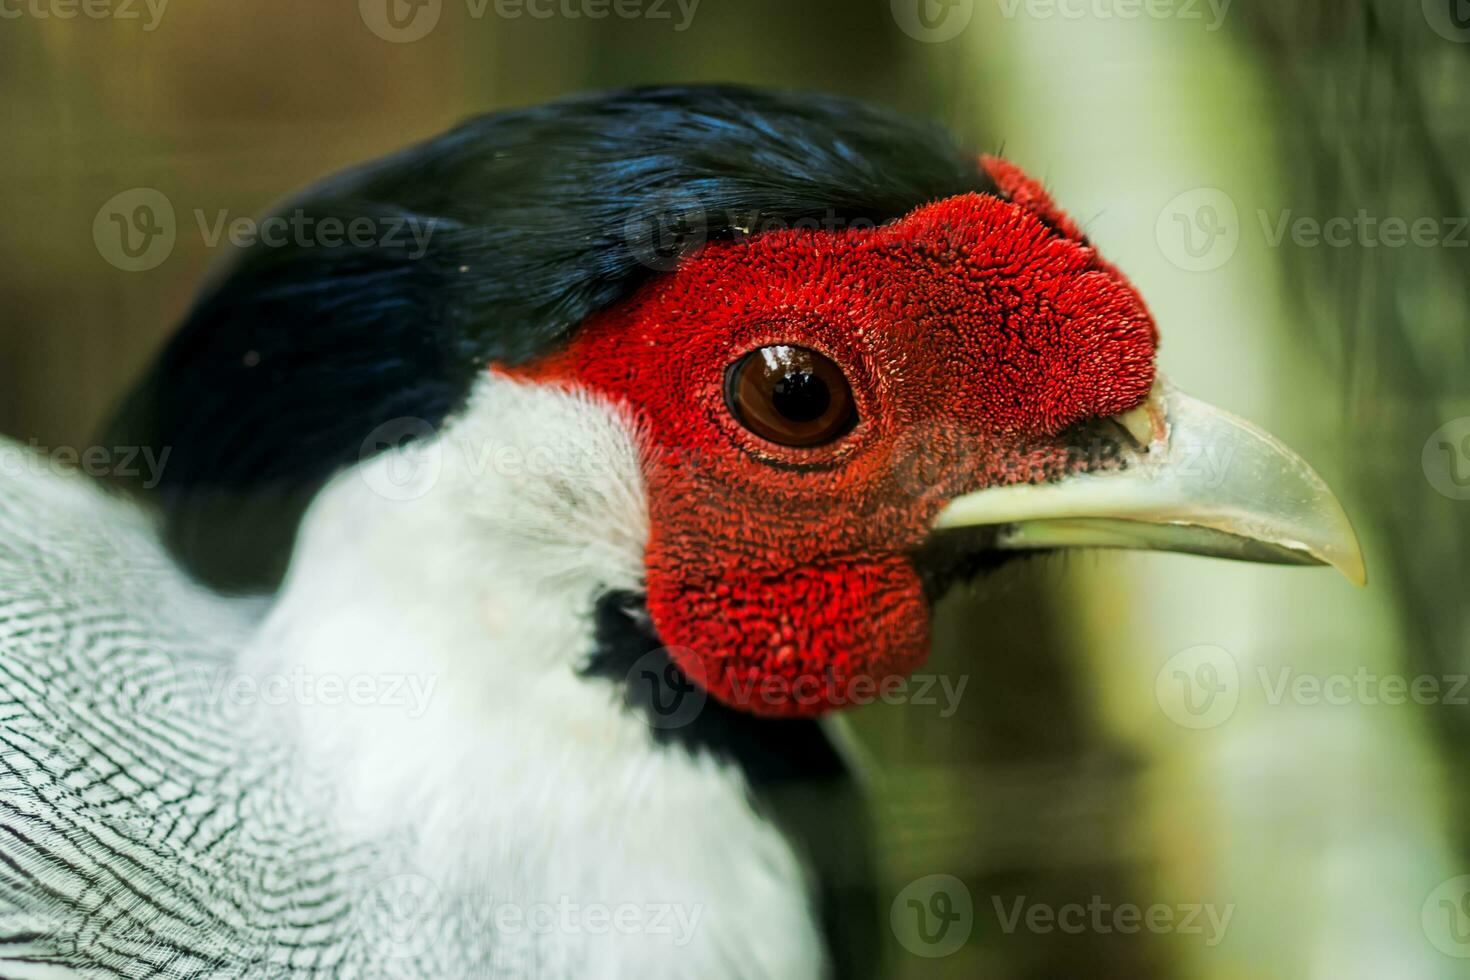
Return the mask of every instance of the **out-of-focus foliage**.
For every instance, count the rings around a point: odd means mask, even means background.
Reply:
[[[1324,357],[1343,366],[1337,409],[1356,444],[1345,460],[1377,527],[1386,584],[1394,590],[1405,647],[1415,671],[1433,676],[1470,673],[1470,507],[1427,486],[1421,450],[1443,424],[1470,413],[1470,232],[1464,228],[1470,199],[1470,43],[1453,44],[1426,27],[1420,4],[1376,0],[1351,5],[1303,0],[1248,8],[1250,40],[1259,47],[1263,68],[1281,96],[1281,127],[1290,195],[1306,213],[1442,219],[1453,237],[1441,247],[1355,247],[1287,250],[1302,332]],[[1470,711],[1438,711],[1430,715],[1440,737],[1457,826],[1469,828]],[[1467,37],[1470,41],[1470,13],[1460,4]],[[1470,834],[1458,843],[1470,858]],[[1450,17],[1456,3],[1438,4]]]

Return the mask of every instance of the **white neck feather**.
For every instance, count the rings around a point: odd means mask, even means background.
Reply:
[[[273,709],[313,771],[327,772],[343,833],[367,839],[409,838],[416,869],[444,892],[494,891],[500,902],[664,902],[703,922],[688,948],[667,959],[669,936],[621,937],[610,961],[643,970],[672,962],[686,975],[722,976],[730,953],[760,945],[750,975],[817,976],[819,953],[798,862],[784,838],[751,810],[740,773],[713,759],[659,746],[644,721],[625,709],[618,685],[579,677],[577,669],[593,651],[593,602],[602,591],[639,589],[648,523],[636,432],[618,411],[584,394],[486,376],[461,414],[434,437],[377,456],[333,480],[306,515],[281,597],[241,663],[262,684],[274,674],[306,674],[306,690],[320,690],[320,678],[339,677],[345,690],[373,691],[375,703],[289,703]]]
[[[314,691],[316,678],[340,677],[378,703],[285,705],[285,724],[299,726],[303,747],[347,767],[342,784],[346,813],[389,820],[437,779],[461,780],[462,750],[480,751],[474,731],[488,732],[512,717],[521,737],[562,738],[578,719],[596,718],[607,729],[594,734],[598,743],[647,738],[645,726],[607,709],[617,692],[579,680],[575,669],[592,653],[592,606],[600,591],[638,589],[648,522],[635,437],[616,411],[582,394],[488,376],[478,384],[465,410],[438,433],[383,453],[340,475],[321,492],[303,521],[295,553],[278,602],[242,665],[262,680],[280,674],[306,675],[305,688]],[[379,429],[389,438],[426,426],[414,420],[396,420]]]

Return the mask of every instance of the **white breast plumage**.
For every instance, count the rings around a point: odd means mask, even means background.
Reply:
[[[646,523],[635,435],[613,409],[576,394],[486,377],[461,415],[433,438],[380,456],[338,476],[309,510],[286,583],[275,602],[221,599],[187,581],[160,549],[147,520],[79,479],[12,465],[0,503],[0,811],[0,956],[7,976],[39,976],[61,967],[101,975],[337,975],[532,977],[815,977],[823,959],[801,865],[789,842],[753,809],[741,771],[711,756],[660,743],[612,684],[578,675],[593,642],[592,607],[600,591],[637,588]],[[3,448],[15,461],[39,463],[20,448]]]

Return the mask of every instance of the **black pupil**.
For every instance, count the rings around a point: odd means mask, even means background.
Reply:
[[[799,423],[815,421],[823,416],[831,405],[831,394],[826,383],[810,372],[798,371],[784,375],[774,386],[771,397],[773,407],[786,419]]]

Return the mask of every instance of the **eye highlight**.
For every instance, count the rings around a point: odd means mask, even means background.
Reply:
[[[738,421],[753,433],[772,442],[791,447],[812,447],[828,443],[851,431],[857,421],[851,386],[836,363],[814,351],[796,346],[778,345],[760,348],[742,357],[729,368],[726,379],[726,398],[729,409]]]

